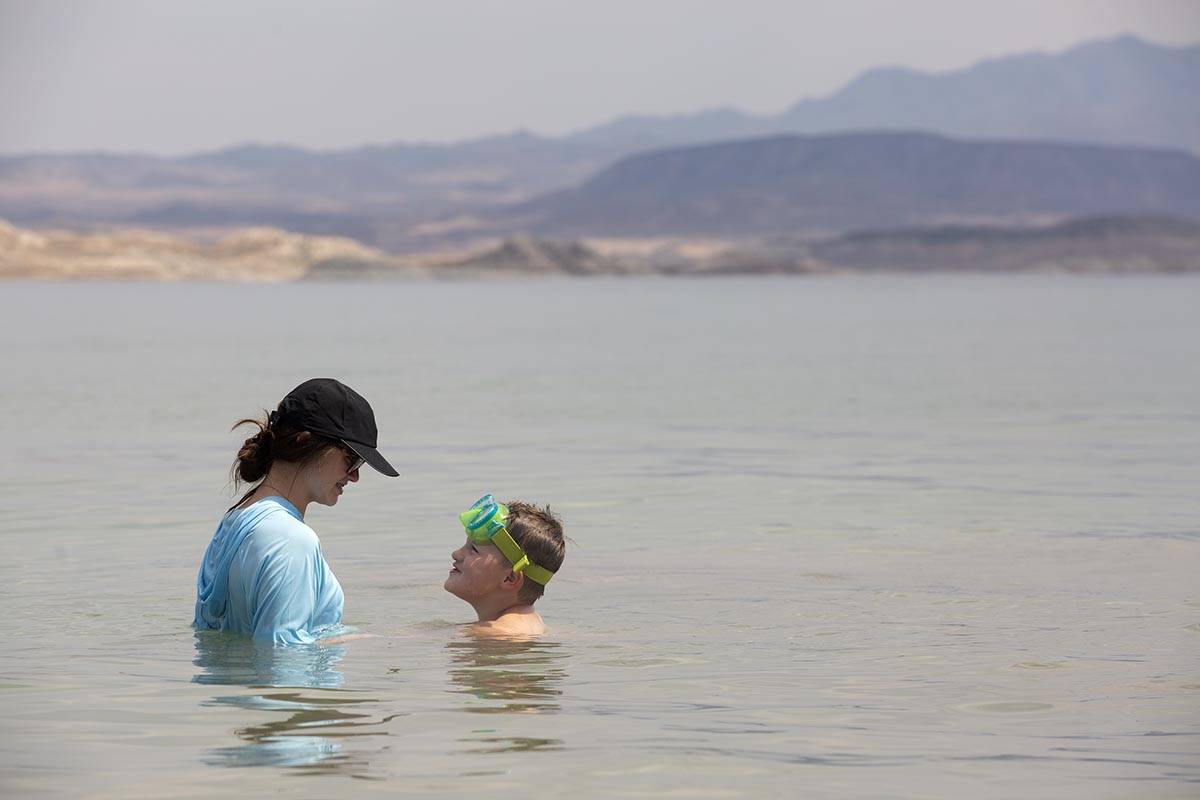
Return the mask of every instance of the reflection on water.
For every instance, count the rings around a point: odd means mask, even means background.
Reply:
[[[566,653],[560,650],[560,643],[535,640],[497,639],[468,637],[446,644],[452,663],[449,676],[456,686],[453,692],[469,695],[480,703],[470,701],[462,710],[472,713],[546,713],[560,710],[556,699],[561,695],[560,686],[566,678],[565,663]]]
[[[284,647],[256,641],[247,637],[212,631],[198,631],[195,635],[197,656],[193,663],[202,670],[193,677],[194,683],[222,685],[271,686],[319,688],[339,688],[343,683],[343,675],[335,668],[345,655],[345,647],[341,645],[326,646],[306,645]]]
[[[562,695],[561,687],[568,676],[565,667],[567,654],[557,642],[536,640],[496,639],[468,637],[446,644],[451,660],[449,675],[455,687],[450,692],[467,696],[462,711],[478,714],[524,714],[555,713],[561,710],[557,699]],[[472,737],[459,740],[474,745],[465,751],[474,754],[539,751],[561,749],[564,744],[561,739],[521,736],[501,736],[493,729],[475,730]]]
[[[466,753],[477,754],[520,752],[547,751],[562,749],[564,743],[559,739],[554,739],[531,737],[506,737],[485,736],[477,738],[462,739],[466,742],[478,743],[479,747],[467,748]]]
[[[377,701],[341,690],[343,675],[335,668],[345,655],[345,646],[276,646],[233,635],[206,631],[196,633],[196,666],[201,668],[192,681],[201,684],[294,689],[247,695],[217,695],[203,705],[233,707],[273,716],[269,720],[234,730],[244,744],[213,749],[203,760],[211,765],[231,767],[264,766],[300,767],[309,772],[345,772],[359,775],[369,765],[362,753],[344,753],[341,741],[347,737],[375,736],[386,733],[378,727],[389,720],[371,720],[366,705]]]

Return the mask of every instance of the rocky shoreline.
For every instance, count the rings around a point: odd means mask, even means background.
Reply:
[[[185,281],[279,282],[306,280],[379,280],[539,276],[804,274],[840,272],[990,272],[1159,273],[1200,271],[1200,224],[1186,219],[1098,217],[1034,226],[951,226],[856,232],[822,238],[780,236],[738,240],[674,238],[550,240],[523,235],[467,244],[459,250],[393,255],[344,237],[311,236],[270,228],[249,228],[207,238],[193,238],[152,231],[125,230],[87,233],[20,229],[0,220],[0,280]]]

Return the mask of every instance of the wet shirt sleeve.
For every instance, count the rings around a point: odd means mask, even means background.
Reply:
[[[294,528],[289,535],[278,537],[260,561],[250,597],[251,633],[254,638],[279,643],[311,643],[318,638],[314,633],[315,623],[324,605],[328,604],[326,588],[326,566],[316,537],[308,531],[298,532]]]

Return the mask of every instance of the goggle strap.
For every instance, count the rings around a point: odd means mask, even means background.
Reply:
[[[520,572],[529,562],[527,555],[506,529],[501,529],[491,536],[491,542],[497,547],[510,563],[514,571]]]
[[[506,529],[500,529],[492,536],[491,541],[497,547],[510,563],[514,572],[522,573],[527,577],[543,586],[549,581],[553,573],[531,562],[520,546]]]
[[[528,578],[541,585],[545,586],[555,574],[548,570],[530,562],[524,569],[524,575]]]

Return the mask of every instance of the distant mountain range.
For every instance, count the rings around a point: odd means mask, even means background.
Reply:
[[[1089,145],[998,141],[963,141],[922,133],[859,133],[816,136],[785,136],[670,149],[626,158],[574,189],[557,192],[511,210],[509,225],[553,235],[766,235],[790,231],[822,232],[871,227],[973,221],[1018,221],[1106,214],[1200,216],[1200,159],[1184,152]]]
[[[382,220],[401,225],[444,214],[522,200],[541,192],[576,183],[615,157],[611,149],[519,133],[452,145],[389,145],[319,153],[289,146],[248,145],[179,158],[129,154],[32,155],[0,158],[0,217],[37,225],[75,225],[95,223],[201,226],[247,224],[266,224],[303,230],[361,235],[365,226]]]
[[[105,154],[0,157],[0,217],[36,227],[134,226],[175,229],[268,225],[312,234],[348,236],[395,252],[425,246],[434,241],[513,233],[496,225],[529,225],[536,230],[651,230],[656,223],[681,231],[764,231],[781,224],[839,229],[955,218],[1071,213],[1166,213],[1191,216],[1197,212],[1182,181],[1193,175],[1194,159],[1181,153],[1153,152],[1149,146],[1200,152],[1200,46],[1166,47],[1126,37],[1082,45],[1057,55],[1017,54],[939,76],[900,69],[869,70],[829,98],[802,100],[778,115],[756,116],[729,109],[666,117],[627,117],[559,139],[521,133],[447,145],[393,144],[319,153],[288,146],[249,145],[180,158]],[[855,130],[918,130],[987,140],[973,143],[905,133],[879,137],[778,138],[783,134]],[[1075,149],[1053,146],[1048,141],[1117,144],[1137,149]],[[767,139],[695,148],[690,145],[751,137]],[[1031,145],[999,140],[1038,140]]]
[[[630,150],[783,133],[806,133],[860,130],[921,130],[968,138],[1027,139],[1180,148],[1200,154],[1200,45],[1173,47],[1156,45],[1131,36],[1083,44],[1057,55],[1034,53],[1003,57],[944,74],[930,74],[902,68],[881,68],[868,71],[828,98],[802,100],[778,115],[754,116],[727,108],[677,116],[631,116],[573,135],[571,141],[626,146]]]

